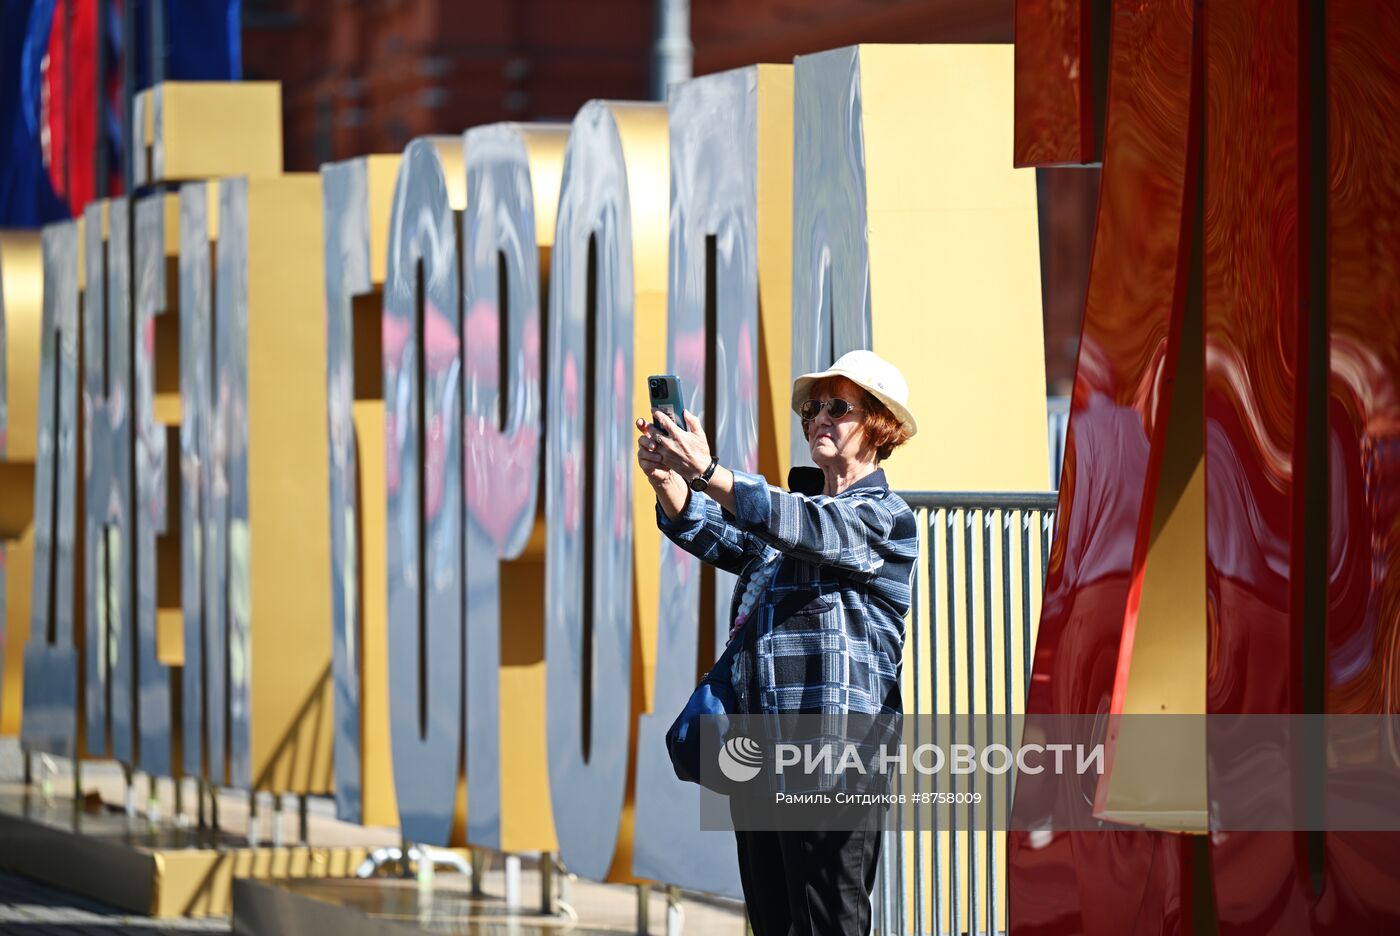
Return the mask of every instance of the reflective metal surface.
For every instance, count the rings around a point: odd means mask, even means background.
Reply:
[[[1400,641],[1400,305],[1400,243],[1388,227],[1400,213],[1400,181],[1393,169],[1400,146],[1394,116],[1400,73],[1394,51],[1400,42],[1400,25],[1393,5],[1382,0],[1350,0],[1326,4],[1324,25],[1310,20],[1299,33],[1311,42],[1320,29],[1325,37],[1325,73],[1312,75],[1327,88],[1327,145],[1325,167],[1315,147],[1313,177],[1325,170],[1326,228],[1309,232],[1325,239],[1325,267],[1320,266],[1315,240],[1307,277],[1318,277],[1325,268],[1328,357],[1319,361],[1316,344],[1310,347],[1309,369],[1327,360],[1329,530],[1327,551],[1326,712],[1392,714],[1397,711],[1393,660]],[[1400,836],[1347,833],[1327,836],[1324,893],[1316,908],[1314,929],[1394,929],[1400,916],[1400,894],[1395,887],[1369,885],[1370,880],[1392,879],[1400,856]],[[1328,920],[1328,894],[1335,895],[1337,910]],[[1313,109],[1309,130],[1316,137],[1317,111]],[[1318,497],[1310,478],[1307,497]],[[1320,73],[1323,69],[1314,56],[1310,65]],[[1339,771],[1334,782],[1347,782]],[[1314,180],[1313,198],[1321,194]]]
[[[461,141],[453,138],[421,138],[409,144],[402,161],[392,207],[382,329],[385,421],[390,714],[395,786],[403,832],[408,841],[447,845],[456,811],[462,683],[461,418],[457,407],[461,385],[459,256],[456,206],[449,198],[448,170],[461,171]]]
[[[1300,408],[1309,368],[1323,365],[1327,348],[1309,349],[1299,323],[1308,302],[1302,292],[1299,217],[1307,192],[1300,191],[1299,108],[1306,99],[1300,81],[1301,5],[1281,8],[1254,1],[1211,10],[1204,22],[1207,87],[1204,222],[1205,425],[1207,514],[1206,539],[1212,657],[1208,693],[1211,712],[1299,712],[1303,699],[1298,659],[1302,592],[1296,585],[1304,576],[1301,521],[1307,479],[1303,469],[1307,429]],[[1247,932],[1308,933],[1312,887],[1297,834],[1257,832],[1221,836],[1210,847],[1217,916],[1222,927]],[[1228,777],[1212,769],[1210,780],[1228,788]],[[1259,107],[1261,93],[1272,105]]]
[[[88,516],[102,518],[105,547],[105,570],[99,578],[106,583],[98,604],[105,605],[107,615],[109,700],[112,757],[128,765],[135,762],[136,712],[134,708],[135,670],[134,568],[135,550],[135,527],[132,512],[134,437],[133,433],[131,264],[133,255],[130,201],[124,197],[110,201],[107,267],[104,426],[106,449],[105,464],[102,504],[89,503]]]
[[[388,218],[399,161],[398,156],[375,156],[322,166],[325,243],[325,276],[331,590],[331,635],[335,705],[335,791],[338,817],[370,825],[398,825],[398,814],[394,800],[389,732],[385,588],[384,416],[380,345],[383,285],[386,267]]]
[[[1195,138],[1192,93],[1192,11],[1188,5],[1164,4],[1114,21],[1102,189],[1057,520],[1027,708],[1027,713],[1106,713],[1109,708],[1134,566],[1154,427],[1164,424],[1166,401],[1152,391],[1162,379],[1174,314],[1179,317],[1186,287],[1181,231],[1189,188],[1187,166]],[[1009,839],[1010,915],[1016,926],[1055,932],[1119,932],[1136,928],[1154,932],[1177,913],[1185,838],[1170,833],[1109,831],[1038,836],[1013,832]]]
[[[42,231],[44,283],[35,496],[35,554],[30,641],[25,651],[24,717],[21,738],[24,748],[72,758],[78,751],[78,689],[80,658],[76,640],[83,616],[77,589],[82,564],[81,497],[78,479],[80,451],[80,268],[83,260],[81,221],[52,224]]]
[[[634,209],[657,212],[649,197],[665,198],[659,191],[629,192],[630,172],[620,123],[664,111],[660,107],[594,101],[584,105],[573,122],[565,158],[551,270],[548,334],[546,480],[547,559],[546,602],[547,729],[551,796],[561,855],[570,870],[598,880],[606,876],[618,843],[625,796],[632,720],[633,568],[632,410],[634,406],[634,326],[640,289],[634,244]],[[654,181],[664,180],[664,150],[646,152],[647,164],[636,167]]]
[[[165,136],[165,102],[167,90],[162,83],[151,88],[147,102],[149,116],[145,117],[152,130],[147,136],[149,147],[149,163],[150,177],[144,181],[152,184],[166,179]]]
[[[346,821],[361,822],[361,661],[359,648],[361,584],[358,495],[358,456],[353,411],[355,395],[354,297],[371,293],[368,163],[362,159],[324,165],[321,170],[324,198],[328,434],[331,458],[329,468],[333,680],[335,685],[335,794],[337,815]]]
[[[698,78],[672,87],[669,98],[671,177],[669,305],[667,372],[678,375],[686,391],[685,408],[709,426],[711,449],[722,463],[750,472],[758,470],[758,376],[759,291],[758,248],[759,67],[754,67]],[[636,833],[633,870],[637,875],[707,892],[741,896],[730,834],[699,831],[699,792],[694,786],[677,780],[666,752],[665,733],[688,699],[699,667],[706,670],[726,645],[735,576],[719,570],[708,572],[699,560],[663,539],[660,556],[660,603],[654,709],[639,719]],[[711,657],[697,661],[697,647],[714,648]],[[708,373],[714,376],[713,396],[708,396]],[[710,617],[700,620],[702,606],[711,609]],[[711,590],[707,601],[702,601],[702,588]]]
[[[83,646],[92,650],[84,655],[84,685],[82,717],[88,748],[97,756],[110,756],[107,689],[113,649],[108,631],[109,604],[105,599],[106,546],[105,541],[106,503],[111,484],[107,410],[105,401],[108,204],[102,201],[90,203],[84,210],[84,236],[85,282],[79,309],[82,339],[83,476],[84,492],[84,575],[82,589],[84,631]]]
[[[1394,713],[1389,672],[1397,644],[1396,520],[1400,515],[1396,380],[1400,374],[1395,296],[1395,238],[1375,235],[1378,219],[1394,216],[1400,193],[1389,174],[1397,144],[1380,88],[1394,96],[1400,77],[1390,50],[1399,37],[1393,11],[1362,2],[1278,9],[1255,1],[1210,13],[1205,44],[1209,101],[1205,182],[1208,539],[1212,653],[1209,709],[1214,713],[1326,712],[1339,714]],[[1340,832],[1314,836],[1256,832],[1217,838],[1210,850],[1220,925],[1244,932],[1310,933],[1394,929],[1400,918],[1400,896],[1391,888],[1364,885],[1393,873],[1400,843],[1395,834]],[[1325,759],[1306,751],[1295,782],[1317,803],[1325,790],[1353,788],[1368,772],[1328,744]],[[1227,787],[1233,776],[1213,768],[1211,783]],[[1325,113],[1315,96],[1326,88]]]
[[[537,231],[536,204],[556,204],[567,126],[500,124],[474,128],[464,135],[467,195],[463,226],[463,396],[466,702],[464,732],[468,803],[466,837],[474,845],[502,848],[502,596],[500,562],[520,556],[536,524],[542,431],[542,298],[541,254],[552,244],[553,230]],[[534,617],[522,612],[505,618],[512,628],[528,627]],[[510,604],[522,606],[539,595],[510,595]]]
[[[225,783],[225,654],[223,585],[224,581],[222,513],[215,511],[214,481],[225,484],[221,473],[215,476],[213,372],[214,368],[213,269],[219,183],[192,183],[180,187],[180,371],[181,425],[180,433],[181,585],[185,660],[182,672],[183,759],[185,774],[209,779],[218,785]]]
[[[1376,219],[1396,212],[1397,184],[1379,165],[1395,148],[1385,101],[1400,80],[1389,50],[1396,41],[1394,17],[1372,2],[1278,8],[1261,3],[1216,7],[1193,23],[1189,5],[1115,5],[1103,189],[1062,492],[1064,514],[1052,559],[1030,710],[1044,712],[1103,712],[1122,607],[1135,604],[1128,582],[1143,577],[1141,539],[1161,457],[1163,405],[1194,378],[1185,359],[1172,368],[1183,293],[1197,272],[1183,251],[1197,245],[1203,258],[1205,515],[1208,596],[1201,613],[1210,644],[1207,695],[1210,712],[1389,712],[1381,671],[1392,654],[1393,552],[1386,543],[1398,507],[1388,492],[1398,329],[1383,299],[1394,292],[1395,240],[1374,234]],[[1321,835],[1235,833],[1194,840],[1157,831],[1044,837],[1013,835],[1013,895],[1018,926],[1041,932],[1175,931],[1206,915],[1230,932],[1325,932],[1384,928],[1400,914],[1394,893],[1365,885],[1396,862],[1394,836],[1344,832]],[[1304,757],[1320,774],[1300,775],[1299,782],[1347,783],[1345,761]],[[1202,866],[1210,869],[1210,904],[1192,909]],[[1122,650],[1118,679],[1143,662],[1141,647]],[[1194,629],[1178,636],[1178,651],[1197,641]],[[1121,634],[1125,646],[1134,638],[1131,612]],[[1326,395],[1317,383],[1328,366]]]
[[[1041,166],[1088,163],[1102,160],[1102,153],[1095,152],[1096,136],[1094,91],[1097,71],[1107,63],[1095,60],[1093,45],[1093,20],[1095,5],[1091,0],[1019,0],[1015,5],[1015,129],[1013,156],[1016,166]]]
[[[867,227],[865,160],[859,47],[850,47],[796,58],[794,102],[792,304],[792,378],[825,368],[845,351],[871,347],[870,260]],[[792,465],[812,465],[798,415],[789,413]]]
[[[134,225],[135,247],[134,280],[133,374],[132,395],[135,425],[135,506],[131,514],[135,525],[135,665],[137,684],[138,763],[141,769],[156,776],[171,776],[176,766],[172,761],[174,718],[172,687],[178,673],[160,659],[159,615],[178,613],[178,560],[170,546],[178,546],[178,531],[170,511],[168,441],[179,441],[169,411],[156,418],[157,370],[171,372],[174,362],[160,359],[162,355],[178,354],[178,347],[162,347],[158,341],[157,315],[166,315],[160,333],[173,332],[179,312],[171,300],[178,298],[168,287],[174,280],[178,243],[178,198],[172,194],[159,194],[136,199]],[[163,387],[169,397],[174,387]],[[157,543],[168,540],[159,552]]]
[[[147,186],[151,180],[151,140],[146,131],[149,121],[153,127],[152,107],[155,90],[151,87],[133,94],[129,127],[132,139],[132,186],[137,189]]]
[[[251,413],[249,403],[249,228],[248,179],[236,178],[220,182],[213,321],[212,416],[212,485],[208,492],[218,525],[215,537],[204,540],[211,561],[222,571],[222,589],[207,592],[221,608],[215,615],[223,625],[226,681],[223,714],[226,719],[228,785],[251,788],[252,687],[250,677],[252,641],[249,451]],[[222,713],[211,706],[215,719]]]

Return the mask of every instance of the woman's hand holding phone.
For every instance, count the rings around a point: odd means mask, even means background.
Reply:
[[[660,449],[657,444],[653,426],[644,419],[639,418],[635,424],[639,433],[637,458],[639,466],[653,488],[661,509],[669,519],[675,520],[686,505],[690,492],[688,485],[677,473],[667,466]]]
[[[711,450],[701,422],[694,414],[686,412],[684,416],[686,425],[680,427],[665,411],[653,410],[653,418],[656,427],[665,433],[653,433],[650,438],[654,452],[660,455],[663,464],[680,475],[682,481],[686,482],[704,472],[711,462]]]
[[[638,464],[657,493],[658,501],[667,516],[673,519],[683,510],[690,494],[689,481],[710,467],[709,446],[699,419],[684,409],[680,378],[674,375],[652,375],[647,379],[652,413],[651,423],[639,418],[635,424],[638,431]]]
[[[648,480],[655,487],[665,484],[673,472],[667,467],[651,434],[651,425],[644,419],[639,418],[635,423],[639,434],[637,441],[638,449],[637,457],[639,466]]]

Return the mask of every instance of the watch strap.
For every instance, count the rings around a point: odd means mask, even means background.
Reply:
[[[719,463],[717,456],[712,456],[712,460],[706,470],[700,475],[690,481],[689,486],[692,490],[700,492],[704,491],[708,486],[710,480],[717,468]]]

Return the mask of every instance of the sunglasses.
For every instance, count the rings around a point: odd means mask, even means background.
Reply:
[[[832,419],[840,419],[851,412],[857,411],[856,407],[843,399],[832,399],[827,401],[815,400],[808,400],[802,404],[799,411],[801,418],[805,421],[814,421],[825,407]]]

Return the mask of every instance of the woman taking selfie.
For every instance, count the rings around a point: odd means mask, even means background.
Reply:
[[[770,484],[762,477],[728,468],[713,457],[699,420],[687,412],[683,428],[658,409],[651,423],[638,419],[638,463],[658,496],[657,525],[674,543],[703,560],[739,576],[731,606],[729,641],[741,641],[732,672],[741,713],[901,714],[900,669],[911,578],[918,553],[916,518],[906,503],[890,490],[879,464],[916,432],[904,378],[895,367],[868,350],[847,352],[828,370],[796,379],[791,404],[800,417],[816,471],[794,470],[796,494]],[[741,881],[755,936],[795,934],[867,934],[871,926],[871,899],[881,833],[878,809],[855,831],[745,831],[735,822]]]

